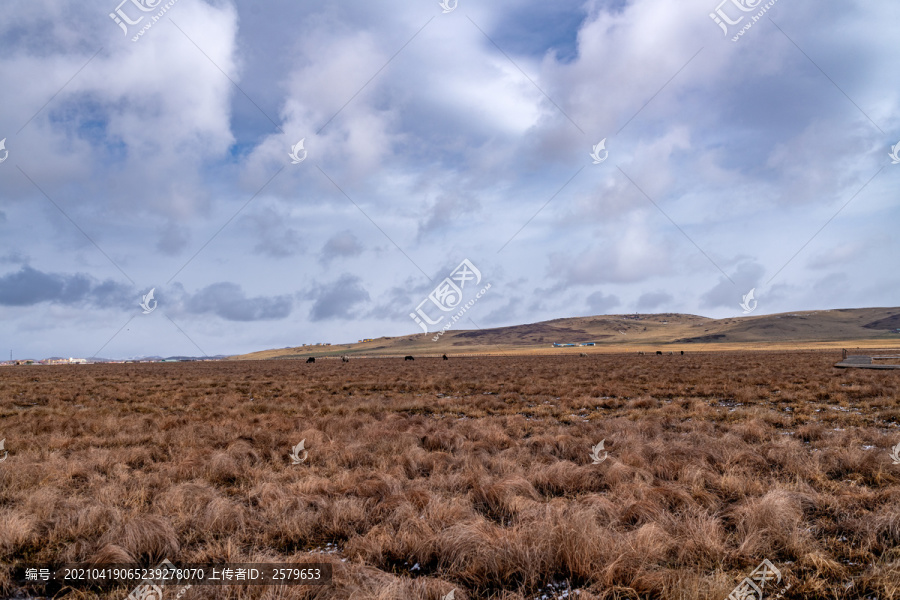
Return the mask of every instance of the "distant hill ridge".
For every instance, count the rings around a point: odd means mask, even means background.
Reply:
[[[594,347],[577,347],[578,351],[601,352],[625,352],[667,346],[666,350],[726,350],[746,348],[822,348],[858,345],[900,347],[900,308],[861,308],[857,309],[836,309],[714,319],[694,315],[673,313],[608,315],[562,318],[536,323],[476,330],[449,330],[433,342],[434,332],[394,337],[385,337],[358,343],[324,346],[302,346],[268,350],[232,357],[236,359],[295,358],[310,356],[426,354],[533,353],[549,354],[572,351],[574,348],[553,348],[554,343],[576,344],[594,342]]]

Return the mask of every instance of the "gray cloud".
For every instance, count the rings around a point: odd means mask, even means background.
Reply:
[[[745,262],[739,265],[731,277],[734,283],[723,278],[712,288],[700,296],[701,305],[707,307],[721,307],[732,308],[736,311],[740,311],[739,305],[743,296],[752,288],[759,288],[765,269],[757,263]],[[757,290],[754,297],[759,300],[761,291]]]
[[[370,296],[359,277],[348,274],[342,274],[339,279],[329,284],[319,285],[307,294],[307,298],[315,300],[310,312],[310,320],[319,321],[334,319],[352,319],[360,316],[352,311],[358,305],[370,301]]]
[[[672,303],[674,299],[672,295],[661,291],[656,292],[650,292],[642,294],[638,299],[637,305],[636,307],[639,312],[644,311],[650,311]]]
[[[485,323],[514,324],[520,313],[522,302],[517,298],[510,298],[505,304],[494,309],[485,316]],[[485,298],[486,296],[481,297]]]
[[[325,243],[320,254],[320,262],[327,264],[337,257],[351,257],[358,256],[362,253],[363,249],[356,236],[350,230],[345,230],[335,234]]]
[[[289,217],[283,210],[267,205],[244,218],[244,222],[248,225],[252,236],[258,240],[254,248],[255,253],[276,258],[283,258],[296,255],[306,251],[299,232],[290,225]]]
[[[29,260],[28,256],[18,251],[12,251],[0,257],[0,263],[15,264],[27,264]]]
[[[123,303],[129,295],[129,288],[110,280],[99,282],[88,275],[79,273],[73,274],[46,273],[25,265],[19,271],[0,276],[0,305],[11,306],[30,306],[45,302],[69,305],[91,305],[99,307],[108,307]]]
[[[190,240],[190,235],[188,230],[183,226],[170,222],[161,230],[157,244],[157,249],[165,255],[176,256],[180,254],[187,246]]]
[[[399,316],[407,315],[413,311],[416,305],[421,299],[415,301],[408,288],[396,286],[390,289],[382,296],[383,299],[367,313],[367,316],[379,319],[395,319]],[[410,320],[411,325],[414,322]]]
[[[620,301],[618,297],[614,295],[604,295],[600,290],[591,294],[586,298],[589,309],[592,315],[605,314],[616,307],[620,305]]]
[[[440,195],[428,209],[425,217],[419,223],[417,238],[421,241],[426,235],[450,229],[467,223],[466,217],[479,209],[480,205],[475,198],[466,195],[446,194]]]
[[[284,319],[291,314],[293,303],[291,296],[261,297],[247,297],[239,285],[232,283],[222,282],[207,286],[195,294],[187,296],[183,301],[184,308],[188,313],[197,314],[211,314],[230,321],[263,321]]]

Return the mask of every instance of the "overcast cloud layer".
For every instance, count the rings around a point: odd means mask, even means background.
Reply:
[[[340,342],[423,331],[409,315],[466,258],[491,286],[454,328],[487,328],[570,316],[636,312],[684,312],[716,317],[739,316],[743,295],[755,287],[756,314],[828,308],[898,305],[898,182],[900,167],[888,154],[900,140],[897,38],[900,4],[798,0],[572,1],[463,0],[406,2],[160,0],[6,0],[0,16],[0,268],[0,352],[20,357],[232,354],[313,342]],[[742,21],[724,31],[709,14]],[[152,288],[154,310],[145,315],[139,303]]]

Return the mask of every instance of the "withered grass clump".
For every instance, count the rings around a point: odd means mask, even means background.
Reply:
[[[90,563],[315,562],[333,563],[334,584],[283,588],[194,586],[182,598],[322,598],[439,599],[454,589],[456,598],[528,599],[541,597],[691,599],[721,600],[765,558],[777,566],[790,586],[783,598],[900,599],[900,468],[888,455],[900,441],[900,371],[834,370],[835,355],[823,352],[733,352],[678,355],[419,359],[412,363],[397,359],[192,363],[0,368],[0,434],[10,455],[0,466],[0,596],[40,591],[12,578],[23,566]],[[63,590],[56,597],[125,597],[127,588],[110,591]],[[294,466],[288,453],[303,439],[308,458]],[[597,465],[589,453],[603,439]]]

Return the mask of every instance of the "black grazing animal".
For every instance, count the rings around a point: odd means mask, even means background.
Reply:
[[[348,356],[345,355],[341,357],[342,362],[346,363],[350,360]]]
[[[682,355],[684,355],[684,351],[683,350],[679,353]]]
[[[313,357],[309,357],[306,362],[307,364],[311,363],[315,363],[315,358]]]
[[[663,354],[662,351],[656,351],[656,355],[661,355]]]
[[[446,354],[445,354],[442,356],[443,360],[449,360]]]
[[[409,361],[411,361],[415,359],[413,358],[415,357],[407,355],[409,356],[405,356],[404,360]]]

